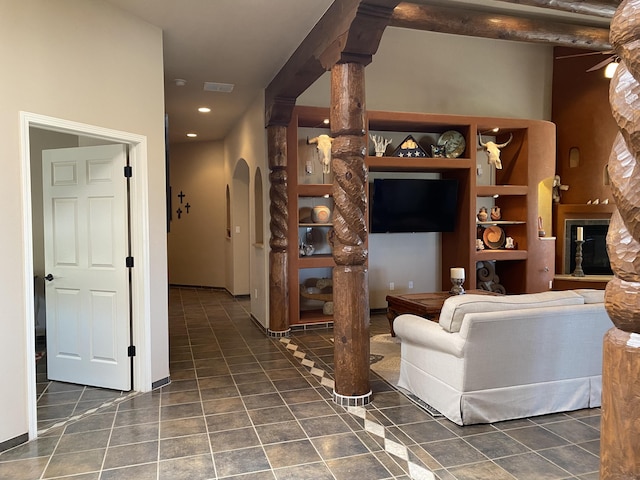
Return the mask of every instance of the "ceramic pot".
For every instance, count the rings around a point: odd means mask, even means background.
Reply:
[[[312,208],[311,216],[313,223],[329,223],[331,215],[331,211],[328,206],[319,205],[321,206],[316,206]]]
[[[482,222],[486,221],[488,217],[488,213],[486,207],[481,207],[477,215],[478,220]]]
[[[501,214],[500,207],[494,206],[491,210],[490,216],[492,220],[496,221],[501,219]]]

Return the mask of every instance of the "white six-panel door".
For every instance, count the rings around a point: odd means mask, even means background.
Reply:
[[[126,162],[126,148],[123,144],[102,146],[49,150],[43,152],[43,202],[45,249],[47,340],[47,365],[48,379],[128,391],[131,387],[131,360],[128,354],[130,325],[129,316],[129,283],[126,262],[128,250],[127,191],[124,170]]]

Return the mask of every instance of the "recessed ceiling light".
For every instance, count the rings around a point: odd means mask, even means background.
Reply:
[[[198,111],[202,113],[207,113],[211,112],[211,109],[208,107],[200,107],[199,106]]]
[[[191,133],[193,132],[185,134],[187,135],[187,137],[193,138],[197,137],[197,134],[195,133]]]

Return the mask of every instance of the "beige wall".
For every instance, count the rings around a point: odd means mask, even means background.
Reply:
[[[26,318],[25,305],[31,300],[26,298],[25,285],[32,280],[26,278],[25,261],[33,254],[25,248],[31,240],[23,238],[23,219],[27,205],[22,204],[23,173],[21,169],[20,111],[24,111],[145,136],[148,142],[148,192],[150,209],[148,218],[150,275],[151,359],[153,380],[168,377],[166,259],[166,241],[164,163],[162,43],[161,31],[96,0],[68,0],[53,2],[45,0],[28,0],[19,2],[0,0],[0,62],[10,74],[0,76],[0,91],[4,92],[0,112],[0,131],[4,132],[0,152],[3,173],[0,177],[0,199],[6,207],[3,218],[4,229],[0,245],[0,271],[5,273],[0,279],[0,363],[3,393],[0,397],[0,443],[28,432],[27,372],[32,364],[28,359],[26,325],[34,320]]]
[[[223,255],[225,250],[225,195],[224,152],[222,142],[195,142],[177,144],[170,146],[170,182],[172,189],[172,219],[168,236],[169,282],[175,285],[189,285],[222,288],[226,287]],[[185,195],[182,205],[178,196],[181,191]],[[177,213],[178,207],[183,211],[179,219]],[[188,202],[190,206],[188,214],[185,206]]]

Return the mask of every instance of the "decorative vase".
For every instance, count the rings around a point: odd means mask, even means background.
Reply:
[[[478,220],[481,222],[482,222],[486,221],[488,217],[488,213],[486,207],[481,207],[477,215]]]
[[[496,221],[501,219],[501,212],[500,207],[494,206],[491,210],[490,216],[492,220]]]
[[[331,211],[329,207],[321,205],[320,206],[316,206],[312,208],[311,216],[313,223],[329,223],[331,215]]]

